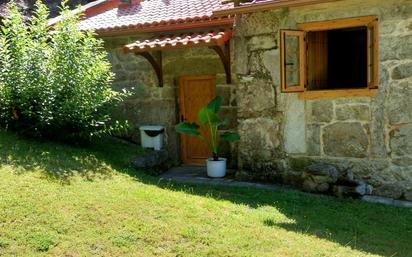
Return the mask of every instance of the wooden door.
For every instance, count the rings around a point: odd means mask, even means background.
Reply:
[[[197,114],[200,109],[208,104],[216,95],[216,84],[214,76],[185,76],[179,78],[179,91],[180,121],[197,122]],[[199,139],[195,137],[190,137],[185,135],[181,135],[181,155],[183,163],[188,164],[193,164],[204,165],[207,158],[211,157],[211,152],[207,146]],[[206,133],[206,135],[209,139],[210,136],[207,130],[202,130],[202,133]]]

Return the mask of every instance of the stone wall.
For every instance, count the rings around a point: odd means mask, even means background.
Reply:
[[[159,88],[157,78],[155,72],[147,60],[140,56],[132,54],[124,54],[122,48],[124,45],[140,38],[147,38],[151,35],[139,35],[139,37],[116,37],[104,38],[105,42],[105,46],[115,74],[115,80],[112,86],[119,90],[125,88],[133,92],[133,96],[128,98],[116,113],[117,119],[127,119],[131,126],[129,138],[138,143],[140,142],[139,129],[139,125],[158,124],[166,127],[165,144],[170,156],[176,161],[180,160],[179,155],[180,150],[179,139],[174,127],[178,119],[178,87],[177,80],[179,76],[188,75],[215,75],[217,79],[217,94],[223,97],[222,114],[226,115],[230,123],[226,128],[237,128],[236,117],[237,113],[236,109],[235,86],[226,84],[226,78],[223,66],[218,56],[213,50],[206,48],[196,48],[181,50],[169,50],[163,52],[163,64],[164,86]],[[230,157],[235,148],[234,146],[223,145],[223,156]]]
[[[234,69],[239,81],[237,96],[239,131],[241,135],[239,146],[239,177],[247,179],[274,180],[302,186],[302,171],[312,162],[324,162],[335,165],[341,173],[352,172],[356,180],[364,180],[373,187],[373,194],[412,200],[412,14],[412,0],[364,0],[346,0],[331,3],[275,10],[237,16],[234,42],[235,48]],[[376,14],[379,18],[379,68],[380,82],[378,96],[309,100],[299,100],[296,93],[280,93],[279,51],[278,42],[279,29],[296,29],[297,23],[361,16]]]

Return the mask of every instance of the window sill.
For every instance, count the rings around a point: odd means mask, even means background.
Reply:
[[[353,97],[373,97],[377,95],[378,91],[378,89],[370,89],[366,88],[364,89],[349,89],[329,90],[325,90],[307,91],[301,92],[299,95],[299,99],[304,100],[320,99],[329,98]]]

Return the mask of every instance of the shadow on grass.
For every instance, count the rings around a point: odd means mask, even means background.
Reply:
[[[111,138],[98,138],[89,144],[81,146],[72,146],[34,139],[22,138],[11,133],[5,132],[0,130],[0,166],[8,165],[12,165],[16,173],[22,173],[36,171],[40,171],[47,177],[62,183],[70,183],[70,179],[77,174],[88,180],[101,179],[107,179],[111,177],[114,170],[127,168],[131,152],[138,154],[143,151],[138,147],[121,143]]]
[[[295,222],[280,223],[273,217],[262,218],[262,226],[270,228],[280,228],[290,231],[314,236],[346,246],[360,251],[383,256],[412,256],[412,210],[408,209],[369,203],[348,199],[340,199],[328,196],[314,195],[299,192],[248,188],[231,188],[215,186],[183,185],[176,182],[157,182],[158,187],[170,190],[182,191],[200,196],[229,201],[236,204],[246,205],[251,208],[257,209],[269,207],[274,207],[281,213]],[[334,256],[332,252],[330,256]]]
[[[129,165],[129,158],[142,152],[138,147],[127,145],[108,139],[97,140],[89,146],[80,148],[51,143],[18,138],[12,134],[0,131],[0,165],[12,165],[19,172],[28,172],[40,169],[48,176],[64,183],[69,183],[71,177],[77,174],[89,180],[100,178],[106,179],[110,178],[114,171],[128,174],[143,183],[154,185],[166,190],[183,191],[189,194],[212,198],[218,200],[226,200],[236,204],[245,205],[256,210],[267,207],[275,208],[294,222],[288,223],[280,223],[273,217],[262,218],[261,225],[267,228],[279,228],[299,233],[311,235],[365,252],[385,256],[412,256],[412,210],[362,202],[354,200],[345,200],[328,197],[315,196],[296,192],[288,192],[250,188],[243,188],[199,185],[181,184],[155,178],[134,170]]]

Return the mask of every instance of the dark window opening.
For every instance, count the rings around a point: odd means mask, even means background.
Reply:
[[[310,32],[307,33],[307,90],[338,89],[366,88],[368,86],[367,61],[368,55],[367,36],[368,34],[367,27],[357,27],[353,28],[337,29],[333,30]]]

